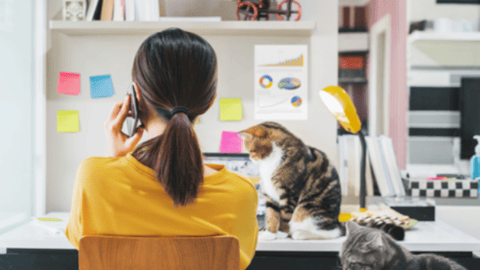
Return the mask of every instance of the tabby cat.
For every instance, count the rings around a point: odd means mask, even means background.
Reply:
[[[339,254],[344,270],[353,270],[357,269],[376,270],[385,269],[392,270],[466,270],[465,268],[454,262],[438,255],[430,254],[413,255],[403,247],[397,244],[394,239],[379,229],[370,228],[359,225],[349,220],[346,225],[347,231],[347,237]]]
[[[341,201],[341,190],[338,173],[324,153],[312,147],[307,146],[284,127],[275,122],[266,122],[238,132],[244,139],[245,148],[249,151],[252,161],[259,164],[262,190],[266,198],[266,230],[261,232],[259,236],[259,240],[273,240],[279,238],[285,238],[289,236],[296,240],[315,239],[332,239],[344,235],[344,229],[338,221]]]

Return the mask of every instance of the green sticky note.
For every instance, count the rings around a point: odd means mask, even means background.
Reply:
[[[224,98],[225,99],[220,99],[220,120],[223,121],[238,121],[242,120],[243,115],[242,110],[242,100],[239,98],[228,99]]]
[[[66,133],[79,132],[79,115],[78,111],[74,110],[70,110],[68,111],[57,111],[57,132],[62,133]]]

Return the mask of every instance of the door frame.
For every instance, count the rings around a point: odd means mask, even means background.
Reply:
[[[378,40],[381,34],[385,33],[385,51],[384,80],[383,85],[384,95],[383,97],[384,101],[383,103],[384,119],[383,123],[385,135],[389,136],[389,108],[390,86],[390,72],[391,50],[391,18],[390,14],[387,14],[371,27],[370,32],[370,46],[369,61],[370,65],[369,72],[369,122],[368,124],[370,136],[378,136],[377,131],[377,88],[378,90],[377,81],[378,70],[377,63]]]
[[[46,96],[46,68],[47,46],[47,0],[36,0],[34,6],[34,19],[35,23],[34,30],[34,153],[33,192],[32,196],[33,200],[33,214],[36,216],[41,216],[46,214],[46,146],[46,105],[47,101]]]

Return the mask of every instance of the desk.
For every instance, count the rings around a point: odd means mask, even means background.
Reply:
[[[0,236],[0,269],[40,270],[44,269],[53,270],[59,269],[63,270],[78,269],[78,252],[66,238],[64,234],[54,234],[50,231],[31,222],[27,223]],[[334,269],[337,264],[338,253],[345,238],[344,237],[333,240],[327,240],[319,241],[313,240],[295,241],[290,239],[271,241],[260,241],[257,246],[257,252],[249,269],[274,269],[278,270],[287,269]],[[419,222],[413,230],[407,232],[405,240],[398,243],[415,253],[435,253],[449,257],[455,260],[471,269],[480,269],[480,259],[474,258],[472,252],[480,251],[480,241],[440,221],[433,222]],[[65,228],[69,213],[48,213],[47,217],[57,217],[63,220],[60,226]]]

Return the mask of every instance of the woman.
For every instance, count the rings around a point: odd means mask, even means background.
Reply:
[[[199,143],[192,125],[196,119],[210,108],[216,96],[217,62],[214,50],[205,40],[197,35],[177,29],[169,29],[153,35],[143,42],[136,55],[132,72],[139,110],[139,117],[143,125],[133,137],[127,138],[120,130],[128,114],[131,96],[115,104],[105,125],[108,144],[108,157],[94,157],[84,160],[78,169],[73,196],[71,213],[66,232],[67,237],[75,247],[79,248],[79,239],[86,235],[150,235],[173,236],[230,235],[238,238],[240,246],[240,268],[245,269],[253,258],[257,240],[257,226],[256,217],[257,193],[251,182],[219,165],[203,165]],[[144,128],[148,133],[148,141],[133,149],[142,136]]]

